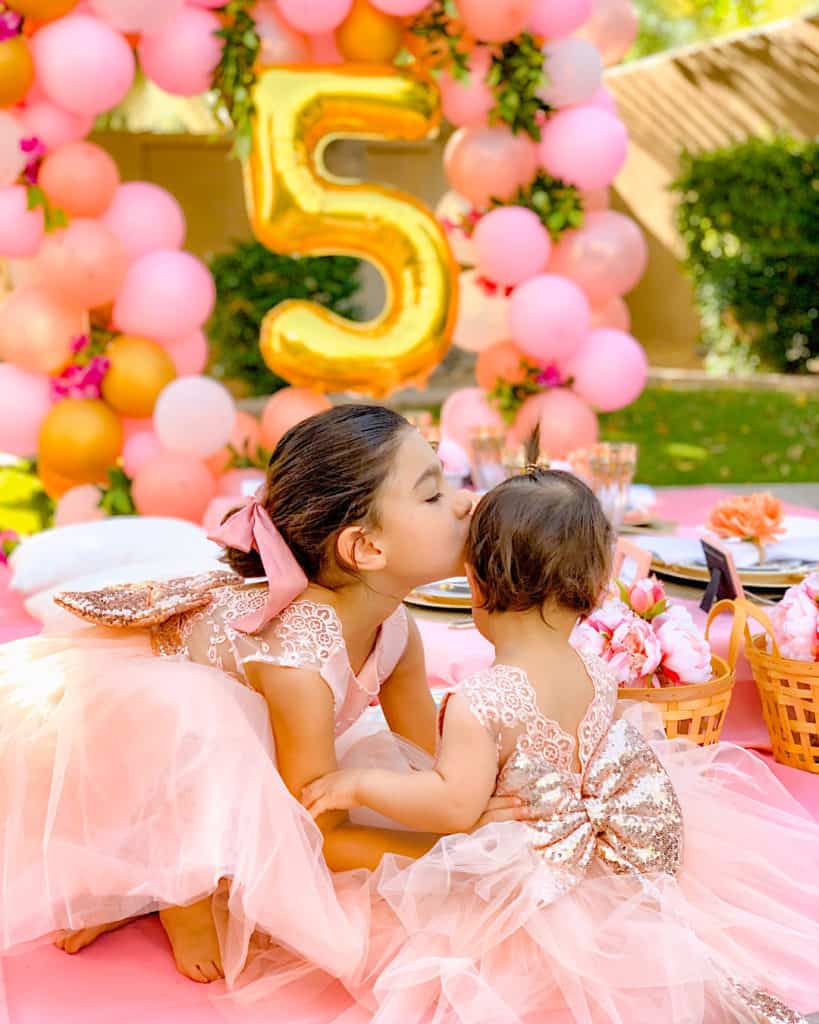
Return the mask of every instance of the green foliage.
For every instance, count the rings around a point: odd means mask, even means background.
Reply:
[[[51,525],[54,509],[54,503],[45,492],[37,475],[36,465],[33,460],[20,460],[20,461],[0,467],[0,531],[12,530],[21,536],[37,532]]]
[[[537,141],[541,139],[541,122],[550,109],[537,93],[546,83],[543,52],[533,37],[526,32],[493,51],[491,65],[487,80],[495,95],[496,105],[490,113],[490,122],[495,123],[505,123],[515,134],[524,132]]]
[[[99,505],[109,516],[126,515],[136,515],[136,509],[132,495],[132,480],[124,471],[117,467],[113,467],[108,470],[109,484],[100,488],[101,494]]]
[[[552,178],[544,172],[540,172],[530,185],[521,188],[510,202],[516,205],[525,207],[535,212],[549,232],[553,241],[557,241],[565,231],[582,227],[584,215],[581,195],[575,187],[559,179]],[[494,199],[493,206],[503,206],[508,204]]]
[[[269,394],[283,386],[283,382],[266,367],[259,348],[259,334],[263,317],[277,304],[287,299],[304,299],[314,301],[349,319],[361,319],[362,311],[357,304],[360,288],[357,260],[351,257],[313,257],[298,259],[274,253],[258,242],[241,242],[232,250],[214,257],[210,264],[217,290],[216,307],[208,327],[211,358],[210,373],[222,379],[243,382],[246,393],[257,395]]]
[[[234,127],[235,138],[233,152],[238,158],[245,158],[250,152],[252,133],[252,123],[255,112],[253,100],[253,90],[256,83],[256,63],[260,48],[260,41],[251,11],[253,4],[250,0],[229,0],[224,9],[225,26],[216,34],[224,40],[221,58],[214,72],[212,84],[229,116]]]
[[[676,223],[687,247],[686,267],[692,278],[703,322],[703,340],[710,353],[710,363],[720,370],[758,365],[794,373],[819,369],[819,295],[819,144],[782,137],[771,141],[753,140],[704,155],[683,154],[680,179],[673,186],[680,196]]]

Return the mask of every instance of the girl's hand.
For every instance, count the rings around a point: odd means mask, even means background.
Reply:
[[[314,820],[326,812],[336,810],[346,810],[360,805],[357,795],[360,772],[343,770],[330,773],[318,779],[303,789],[301,801]]]
[[[531,811],[528,805],[518,797],[493,796],[490,800],[484,813],[472,829],[473,833],[487,824],[511,821],[525,821],[531,819]]]

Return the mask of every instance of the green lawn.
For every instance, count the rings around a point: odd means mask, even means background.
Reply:
[[[680,485],[706,483],[819,482],[819,398],[781,392],[715,389],[701,390],[678,390],[649,387],[635,403],[625,410],[600,417],[603,439],[636,441],[640,444],[639,481],[654,485]]]

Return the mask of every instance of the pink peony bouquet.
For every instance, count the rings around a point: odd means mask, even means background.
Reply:
[[[590,616],[576,627],[572,641],[579,650],[598,655],[613,668],[620,686],[631,687],[663,687],[708,682],[712,677],[711,654],[710,647],[685,607],[672,604],[667,598],[662,584],[655,578],[645,578],[629,586],[618,582],[619,597],[611,597]]]
[[[800,583],[790,588],[771,614],[771,618],[779,650],[783,657],[796,660],[813,661],[819,660],[819,573],[813,573]]]

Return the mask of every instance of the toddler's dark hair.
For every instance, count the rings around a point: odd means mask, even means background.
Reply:
[[[471,522],[467,556],[484,598],[483,608],[489,612],[524,611],[550,601],[586,617],[598,604],[611,573],[614,533],[599,502],[589,487],[573,474],[561,471],[535,469],[526,474],[509,479],[492,490],[478,504]]]
[[[350,525],[376,522],[375,496],[389,473],[405,431],[412,429],[404,417],[382,406],[349,404],[339,406],[304,420],[285,434],[274,450],[268,467],[264,504],[273,521],[309,579],[314,581],[330,562],[338,533]],[[264,576],[260,558],[255,549],[248,554],[228,547],[223,558],[236,572],[246,577]]]

